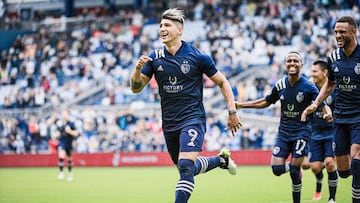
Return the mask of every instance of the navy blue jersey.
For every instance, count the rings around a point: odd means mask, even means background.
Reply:
[[[164,131],[173,131],[178,130],[187,125],[201,122],[205,124],[205,119],[206,115],[203,105],[203,74],[205,74],[209,77],[213,76],[217,71],[214,61],[207,55],[203,53],[193,46],[183,41],[182,40],[182,45],[175,55],[171,55],[165,48],[154,50],[149,56],[154,60],[149,62],[143,67],[142,72],[150,78],[154,75],[159,87],[159,93],[161,97],[161,102],[163,125]]]
[[[57,120],[56,123],[58,129],[60,133],[59,144],[66,148],[68,147],[72,147],[72,143],[75,138],[75,137],[65,132],[65,127],[68,126],[73,130],[75,130],[76,129],[74,123],[70,121],[68,121],[65,123],[64,124],[61,120]]]
[[[311,115],[313,116],[311,124],[312,124],[312,134],[311,139],[318,140],[330,139],[333,138],[334,132],[333,127],[333,123],[331,122],[327,122],[324,118],[323,120],[323,115],[324,115],[321,108],[319,108]],[[325,102],[330,108],[333,111],[335,104],[335,93],[334,91],[326,98]]]
[[[308,139],[311,133],[311,127],[307,118],[306,122],[301,122],[301,115],[305,108],[312,103],[318,95],[319,91],[315,85],[311,82],[302,76],[301,76],[299,80],[292,86],[289,85],[288,77],[283,78],[277,81],[270,94],[265,97],[266,101],[273,104],[277,102],[280,98],[281,106],[281,116],[279,128],[279,138],[290,141],[303,138]]]
[[[349,57],[345,55],[342,48],[339,48],[333,51],[329,56],[329,72],[328,79],[335,82],[335,88],[336,96],[334,114],[334,123],[348,124],[359,123],[360,121],[360,45],[357,46],[353,53]]]

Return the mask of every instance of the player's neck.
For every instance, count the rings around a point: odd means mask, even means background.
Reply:
[[[321,89],[323,85],[324,85],[327,80],[327,79],[322,80],[324,81],[320,81],[316,84],[319,89]]]
[[[291,86],[295,85],[295,84],[300,78],[300,76],[298,75],[288,75],[288,80]]]
[[[166,49],[171,55],[175,55],[176,53],[180,48],[182,44],[181,40],[176,40],[169,42],[165,44]]]
[[[343,50],[345,55],[348,56],[349,56],[353,53],[357,46],[357,42],[355,41],[356,42],[349,45],[349,46],[344,48]]]

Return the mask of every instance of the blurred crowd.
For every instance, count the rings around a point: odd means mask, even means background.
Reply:
[[[166,151],[167,149],[162,135],[161,120],[159,113],[155,112],[149,112],[148,116],[139,116],[132,113],[132,111],[126,110],[115,113],[94,110],[92,107],[87,107],[81,110],[78,108],[71,108],[71,118],[80,134],[77,138],[74,144],[74,151],[78,153],[120,152],[143,152]],[[15,153],[19,154],[26,153],[35,154],[56,153],[56,148],[58,141],[56,135],[57,127],[56,123],[51,122],[55,118],[59,118],[59,112],[55,112],[48,118],[43,118],[39,120],[31,115],[26,121],[16,118],[2,119],[2,133],[0,147],[0,153],[9,154]],[[265,135],[263,130],[255,127],[251,128],[242,128],[237,137],[233,138],[228,131],[225,130],[225,124],[219,116],[215,115],[209,114],[208,119],[207,134],[205,138],[205,144],[203,149],[207,151],[215,151],[227,146],[232,150],[248,149],[250,148],[255,149],[270,148],[276,132],[275,128]]]
[[[187,18],[185,25],[191,27],[188,33],[184,32],[184,40],[191,42],[212,56],[218,68],[230,79],[247,70],[259,66],[267,66],[270,73],[267,78],[250,76],[244,80],[232,82],[234,93],[237,99],[244,101],[263,97],[277,79],[283,76],[283,63],[285,55],[289,49],[298,50],[304,58],[304,74],[307,74],[313,60],[326,57],[327,53],[336,47],[333,29],[336,18],[342,15],[352,15],[360,23],[359,2],[341,0],[335,1],[284,1],[280,0],[266,1],[215,1],[200,0],[176,1],[172,0],[165,4],[153,2],[148,4],[116,9],[108,13],[102,13],[98,10],[87,11],[78,16],[82,26],[67,31],[66,23],[56,27],[42,27],[36,32],[18,36],[9,49],[3,51],[0,56],[1,65],[0,74],[0,109],[22,109],[52,105],[55,109],[65,103],[87,93],[96,86],[104,85],[105,96],[94,102],[94,105],[106,106],[126,104],[138,101],[149,103],[159,103],[159,98],[156,81],[152,80],[146,90],[138,95],[133,95],[129,89],[129,78],[133,65],[141,54],[148,54],[152,49],[162,46],[157,35],[159,14],[168,7],[179,7],[185,9]],[[76,139],[76,152],[83,153],[124,151],[162,151],[167,150],[162,137],[160,116],[156,113],[138,116],[130,111],[109,112],[95,111],[90,107],[82,109],[71,108],[73,116],[81,135]],[[56,137],[52,136],[53,127],[47,123],[48,118],[37,118],[31,115],[25,117],[1,118],[0,127],[0,153],[44,153],[55,152]],[[230,138],[224,130],[223,121],[216,116],[209,114],[208,134],[204,150],[216,150],[225,146],[235,150],[250,148],[271,148],[277,129],[259,129],[253,126],[243,128],[236,139]],[[262,114],[270,116],[278,116],[276,110],[248,110],[252,113]],[[211,95],[219,91],[205,77],[205,87]],[[5,19],[5,28],[9,29],[15,26],[17,19]],[[38,22],[47,20],[48,16],[37,16]],[[57,116],[55,111],[52,116]]]

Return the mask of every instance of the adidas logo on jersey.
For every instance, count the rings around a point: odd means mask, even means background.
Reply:
[[[157,67],[157,71],[164,71],[163,67],[161,66],[163,65],[161,65]]]
[[[339,72],[339,71],[338,67],[335,67],[334,72]]]

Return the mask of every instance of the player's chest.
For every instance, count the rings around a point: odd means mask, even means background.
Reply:
[[[183,57],[168,57],[164,58],[158,59],[154,61],[153,66],[156,78],[159,80],[171,78],[175,78],[178,80],[190,79],[198,76],[201,75],[200,71],[195,61],[192,59],[187,58]]]
[[[335,62],[332,66],[332,68],[334,75],[337,79],[344,80],[350,80],[353,78],[359,80],[360,76],[360,56],[358,57],[350,58],[346,60],[342,60]]]
[[[279,95],[281,103],[284,104],[297,104],[308,103],[310,100],[311,102],[311,96],[308,92],[303,89],[297,87],[295,88],[286,88],[281,91]]]

